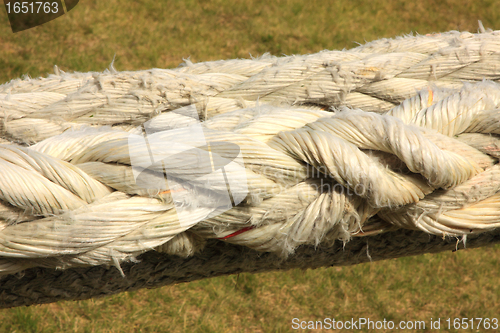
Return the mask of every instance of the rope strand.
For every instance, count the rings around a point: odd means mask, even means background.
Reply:
[[[120,264],[150,250],[187,257],[201,249],[209,238],[287,256],[302,244],[319,245],[385,232],[396,228],[415,229],[436,235],[461,237],[500,228],[500,110],[500,30],[476,34],[452,32],[435,35],[382,39],[345,51],[325,51],[310,55],[219,61],[194,64],[188,61],[176,69],[155,69],[131,72],[67,73],[60,71],[45,78],[15,80],[0,86],[0,276],[33,267],[62,268],[98,265],[114,265],[121,271]]]

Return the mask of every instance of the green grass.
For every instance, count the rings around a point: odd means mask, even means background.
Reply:
[[[366,41],[416,32],[423,34],[451,30],[477,31],[477,20],[481,20],[486,28],[500,28],[500,5],[499,1],[432,0],[412,1],[379,0],[367,1],[261,1],[257,0],[237,1],[153,1],[81,0],[79,5],[67,15],[39,27],[15,34],[11,32],[5,11],[0,10],[0,83],[27,74],[34,77],[50,73],[54,64],[68,71],[100,71],[108,67],[116,53],[115,67],[119,70],[175,67],[185,58],[200,61],[257,56],[267,52],[277,55],[311,53],[326,49],[350,48]],[[221,277],[157,289],[125,293],[106,298],[75,302],[62,302],[40,306],[0,310],[0,332],[286,332],[291,331],[292,319],[319,320],[327,317],[345,320],[362,317],[378,320],[423,320],[427,322],[432,318],[500,317],[500,288],[498,282],[500,251],[497,247],[421,256],[348,267]]]
[[[88,71],[100,71],[107,68],[116,53],[116,67],[120,70],[125,70],[158,67],[175,67],[185,58],[191,57],[192,61],[201,61],[234,58],[247,58],[269,52],[276,55],[312,53],[325,49],[351,48],[364,41],[416,32],[423,34],[451,30],[462,30],[477,31],[477,20],[481,19],[486,27],[499,28],[500,16],[500,4],[497,0],[481,1],[450,0],[440,1],[403,1],[399,0],[347,1],[302,1],[298,0],[278,1],[251,0],[234,2],[221,0],[211,1],[175,0],[165,1],[81,0],[78,6],[67,14],[42,26],[14,34],[10,30],[5,10],[0,11],[0,82],[26,74],[36,77],[51,72],[55,63],[65,70]]]

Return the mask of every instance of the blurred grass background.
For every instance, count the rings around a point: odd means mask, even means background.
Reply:
[[[277,1],[249,0],[245,1],[149,0],[80,0],[80,4],[67,14],[42,26],[14,34],[10,30],[6,12],[0,9],[0,83],[26,74],[32,77],[48,75],[56,63],[64,71],[101,71],[107,68],[116,53],[115,67],[119,70],[175,67],[185,58],[198,61],[251,57],[269,52],[275,55],[312,53],[325,49],[351,48],[366,41],[412,33],[422,34],[452,30],[477,32],[480,19],[486,28],[500,29],[500,2],[496,0],[479,1],[453,0],[424,0],[411,2],[399,0]],[[500,288],[498,284],[500,247],[487,248],[413,257],[348,267],[229,276],[151,290],[123,293],[112,297],[78,302],[61,302],[47,305],[0,310],[0,332],[290,332],[293,318],[304,320],[321,320],[326,317],[344,320],[363,317],[373,320],[425,320],[445,318],[500,317]]]

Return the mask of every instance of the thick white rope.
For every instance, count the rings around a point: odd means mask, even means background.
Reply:
[[[33,266],[64,268],[73,266],[110,264],[120,268],[120,263],[151,249],[188,257],[203,247],[206,239],[214,238],[285,256],[302,244],[318,244],[400,228],[417,229],[436,235],[464,237],[468,234],[489,231],[500,226],[500,83],[500,30],[476,34],[452,32],[442,34],[378,40],[350,50],[321,52],[313,55],[217,61],[194,64],[188,61],[178,68],[118,73],[113,67],[103,73],[64,73],[57,68],[48,78],[16,79],[0,87],[0,274],[11,274]]]

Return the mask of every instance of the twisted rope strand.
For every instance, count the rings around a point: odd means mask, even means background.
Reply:
[[[500,30],[476,34],[453,32],[427,36],[412,36],[374,41],[350,50],[320,52],[312,55],[219,61],[194,64],[188,61],[178,68],[120,72],[112,68],[102,73],[66,73],[55,68],[56,74],[36,79],[17,79],[0,86],[0,275],[11,274],[32,267],[63,268],[94,265],[114,265],[120,270],[120,264],[152,249],[186,257],[203,248],[207,239],[216,239],[286,256],[303,244],[327,244],[401,228],[421,230],[434,235],[462,237],[500,227],[500,109]]]

